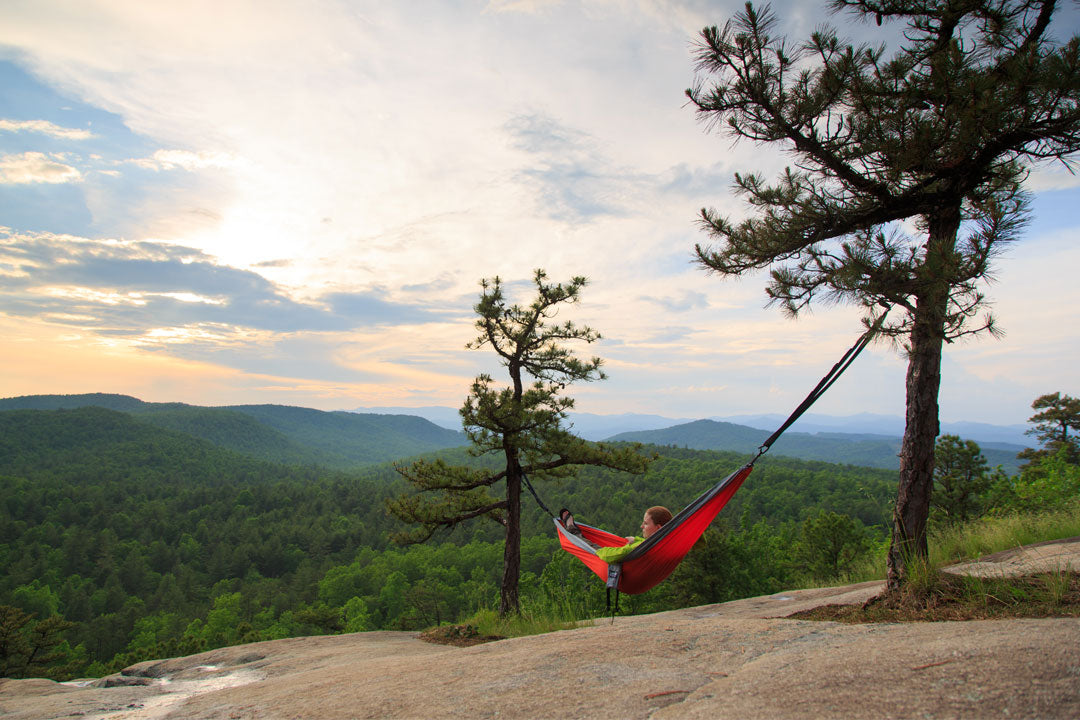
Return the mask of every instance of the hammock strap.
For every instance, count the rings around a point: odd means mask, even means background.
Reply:
[[[760,446],[757,455],[751,460],[750,465],[754,464],[760,457],[766,453],[781,435],[805,413],[832,385],[854,361],[862,351],[873,339],[882,326],[890,308],[884,312],[870,328],[859,337],[852,347],[848,349],[840,359],[778,429]]]
[[[891,305],[858,339],[852,347],[848,349],[841,358],[778,429],[759,447],[758,452],[747,465],[752,467],[760,457],[766,453],[781,435],[805,413],[833,384],[854,361],[862,351],[873,339],[883,324],[891,307]],[[523,471],[521,477],[525,485],[543,511],[551,517],[559,517],[543,503],[526,475]]]
[[[612,607],[611,595],[612,587],[608,586],[606,589],[606,598],[605,615],[610,612],[611,620],[611,624],[613,624],[615,615],[618,615],[620,590],[615,586],[615,596],[614,607]]]
[[[553,517],[557,517],[543,502],[532,486],[527,476],[522,471],[521,477],[525,485],[543,511],[548,515]]]

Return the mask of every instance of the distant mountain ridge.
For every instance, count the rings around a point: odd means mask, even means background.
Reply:
[[[54,410],[93,406],[129,413],[141,421],[208,441],[215,445],[265,461],[343,468],[388,461],[468,444],[464,433],[450,428],[461,424],[457,410],[441,406],[359,408],[355,411],[326,411],[283,405],[244,405],[207,407],[176,403],[149,403],[127,395],[95,393],[79,395],[38,395],[0,399],[0,411],[15,409]],[[638,414],[602,415],[571,413],[572,431],[589,440],[611,440],[753,454],[784,418],[771,415],[741,416],[745,424],[713,419],[681,421],[657,415]],[[842,418],[808,414],[784,434],[771,451],[774,455],[896,470],[903,426],[895,435],[874,430],[896,426],[898,419],[867,414]],[[1023,437],[1018,428],[972,423],[942,424],[942,431],[978,441],[991,467],[1000,465],[1009,473],[1020,467],[1015,455],[1029,444],[986,439]],[[963,427],[977,432],[964,433]]]
[[[900,437],[904,432],[904,421],[903,417],[863,413],[855,415],[838,417],[809,413],[799,419],[794,429],[801,432],[812,433],[868,434]],[[995,425],[981,422],[959,421],[959,422],[940,422],[941,434],[950,434],[973,440],[983,446],[993,443],[1004,443],[1029,447],[1031,442],[1025,432],[1027,427],[1023,425]],[[771,431],[780,425],[787,417],[777,414],[759,414],[707,418],[713,420],[730,422]]]
[[[680,419],[648,414],[601,415],[570,412],[571,431],[588,440],[638,442],[706,450],[722,450],[752,453],[786,420],[786,416],[766,414],[698,419]],[[839,417],[807,413],[774,444],[773,453],[798,458],[890,469],[898,469],[898,455],[904,429],[903,418],[868,413]],[[1022,426],[1002,426],[973,422],[942,422],[941,432],[977,441],[991,468],[1000,464],[1006,472],[1014,472],[1020,467],[1016,454],[1031,445]],[[439,406],[411,407],[358,408],[355,412],[390,411],[418,415],[445,427],[460,426],[460,417],[455,409]]]
[[[127,395],[94,393],[79,395],[38,395],[0,399],[0,412],[10,410],[55,410],[97,407],[129,414],[138,421],[205,440],[217,446],[259,459],[273,462],[343,468],[391,461],[414,455],[468,444],[464,434],[443,428],[416,416],[396,415],[362,415],[341,411],[329,412],[299,407],[275,405],[247,405],[207,407],[175,403],[149,403]]]
[[[786,420],[786,416],[778,414],[753,414],[699,418],[670,417],[652,414],[628,413],[605,415],[571,412],[569,418],[574,433],[588,440],[598,441],[609,439],[621,433],[647,430],[658,430],[690,423],[704,419],[738,425],[772,432]],[[813,434],[834,433],[853,435],[870,435],[900,438],[904,432],[904,421],[902,417],[865,413],[847,416],[834,416],[806,413],[789,431]],[[978,442],[983,447],[992,447],[999,443],[1022,448],[1031,446],[1031,441],[1025,433],[1027,427],[1023,425],[998,425],[967,421],[940,423],[942,433],[955,435]],[[441,427],[457,430],[461,428],[460,415],[456,409],[444,406],[425,406],[419,407],[388,406],[357,408],[351,412],[403,414],[422,417]]]
[[[572,432],[586,440],[598,441],[606,439],[620,433],[634,431],[660,429],[687,422],[692,422],[693,418],[673,418],[652,414],[629,413],[606,415],[570,412],[569,417]],[[358,407],[351,412],[360,413],[382,413],[414,415],[424,418],[439,426],[455,430],[461,428],[461,418],[457,409],[443,406],[406,407],[402,406],[380,406],[378,407]]]
[[[867,433],[811,433],[788,431],[772,445],[771,454],[814,460],[887,469],[898,469],[901,438]],[[679,446],[700,450],[721,450],[749,453],[755,452],[773,432],[730,423],[711,420],[699,420],[659,430],[628,432],[614,436],[609,440]],[[1015,455],[1024,447],[1002,443],[989,443],[980,446],[989,466],[1001,465],[1006,472],[1014,472],[1020,467]]]

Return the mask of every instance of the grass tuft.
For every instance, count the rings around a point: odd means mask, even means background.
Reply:
[[[1046,592],[1050,602],[1055,606],[1061,606],[1065,604],[1069,595],[1070,589],[1070,568],[1066,567],[1065,569],[1059,569],[1046,573],[1045,578],[1045,584]]]
[[[974,560],[989,554],[1033,543],[1080,536],[1080,503],[1075,503],[1068,507],[1048,512],[987,516],[963,524],[931,528],[928,540],[930,552],[929,564],[915,569],[916,573],[920,573],[919,582],[927,581],[937,569],[958,563]],[[886,539],[856,561],[850,572],[835,579],[830,584],[840,585],[885,579],[886,557],[890,542]],[[806,576],[795,587],[820,587],[821,582]]]
[[[935,571],[931,580],[874,598],[863,605],[829,605],[794,614],[792,618],[811,620],[825,620],[852,623],[950,621],[1015,618],[1080,617],[1080,573],[1064,570],[1011,578],[975,577]]]
[[[580,627],[583,622],[523,607],[522,612],[502,617],[493,609],[483,609],[464,621],[453,625],[444,625],[426,630],[419,635],[423,640],[434,643],[467,646],[514,637],[518,637],[541,634]]]
[[[520,614],[512,614],[502,617],[494,610],[490,609],[479,611],[472,619],[484,633],[509,637],[518,637],[546,633],[575,627],[575,621],[541,612],[533,611],[524,606]]]
[[[908,574],[905,584],[899,591],[874,598],[863,606],[828,606],[791,616],[800,618],[848,622],[889,622],[981,619],[1015,617],[1080,616],[1080,574],[1067,567],[1017,578],[968,576],[943,572],[941,568],[1021,546],[1080,535],[1080,503],[1049,512],[989,516],[964,524],[934,528],[929,536],[930,558],[910,558],[906,565]],[[861,580],[884,579],[884,546],[872,555],[878,571],[871,577],[868,567],[859,567],[854,574]]]
[[[1059,539],[1080,535],[1080,505],[1074,505],[1051,512],[1014,514],[984,517],[966,524],[934,528],[929,539],[932,564],[936,567],[972,560],[988,554],[1037,542]]]

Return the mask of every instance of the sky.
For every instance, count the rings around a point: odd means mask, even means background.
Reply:
[[[688,105],[683,91],[696,82],[692,45],[703,26],[725,23],[743,3],[652,0],[437,0],[402,3],[335,0],[227,0],[163,3],[140,0],[5,0],[0,15],[0,396],[111,391],[154,401],[214,405],[267,402],[332,410],[371,406],[460,406],[475,374],[499,371],[490,350],[469,350],[480,278],[501,277],[514,297],[527,301],[533,269],[544,268],[553,280],[589,277],[580,303],[559,315],[597,328],[604,339],[580,351],[604,358],[608,380],[571,387],[581,413],[651,413],[679,418],[790,412],[861,332],[857,308],[824,305],[793,320],[767,304],[763,275],[721,280],[693,263],[693,246],[707,240],[695,222],[702,206],[743,217],[748,211],[730,189],[734,172],[752,170],[772,176],[791,160],[779,152],[709,131]],[[1021,239],[997,263],[988,294],[1005,336],[950,344],[943,361],[942,420],[1024,424],[1034,397],[1052,391],[1080,395],[1078,289],[1080,179],[1057,165],[1032,169],[1033,219]],[[894,347],[874,344],[813,409],[830,415],[903,414],[905,361]],[[848,35],[888,40],[889,27],[853,26],[812,3],[773,2],[782,32],[800,39],[826,18]],[[1055,28],[1061,36],[1080,27],[1072,5]]]

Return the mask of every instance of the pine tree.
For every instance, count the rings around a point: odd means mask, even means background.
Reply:
[[[63,676],[72,669],[70,665],[59,665],[69,659],[70,649],[64,641],[64,633],[75,625],[54,614],[35,621],[34,616],[16,607],[3,605],[0,609],[0,677],[19,678],[26,677]]]
[[[1032,404],[1032,409],[1040,411],[1030,417],[1029,422],[1035,425],[1025,433],[1036,437],[1043,447],[1037,450],[1029,449],[1021,452],[1018,457],[1033,461],[1056,454],[1063,450],[1065,457],[1072,463],[1080,462],[1080,399],[1075,398],[1056,392],[1038,397]]]
[[[971,440],[963,440],[955,435],[943,435],[937,439],[935,451],[934,487],[932,505],[940,509],[949,522],[964,522],[973,516],[977,508],[977,497],[989,487],[988,465],[979,445]]]
[[[832,28],[822,28],[797,47],[773,35],[777,18],[750,5],[723,29],[705,28],[696,56],[704,79],[686,93],[710,126],[722,126],[737,139],[779,145],[796,159],[773,185],[756,173],[735,175],[736,189],[757,213],[738,224],[710,210],[702,210],[702,224],[714,243],[697,247],[697,259],[707,269],[727,276],[768,269],[768,297],[793,316],[819,301],[862,305],[871,324],[887,306],[898,308],[880,331],[902,345],[907,355],[906,424],[888,564],[888,588],[900,587],[910,558],[928,555],[926,528],[932,486],[943,344],[965,335],[997,331],[982,290],[994,257],[1021,233],[1028,207],[1022,188],[1031,161],[1065,158],[1080,149],[1080,36],[1058,46],[1050,35],[1056,0],[832,0],[833,11],[850,11],[857,19],[905,23],[903,47],[886,59],[885,48],[843,42]]]
[[[575,276],[567,284],[551,284],[542,270],[535,271],[536,298],[527,306],[507,303],[499,277],[481,282],[482,292],[476,307],[478,338],[466,347],[477,349],[490,346],[509,375],[510,385],[500,388],[488,373],[477,376],[460,412],[473,455],[501,454],[502,468],[492,471],[423,460],[397,468],[417,492],[400,496],[387,504],[390,511],[401,520],[420,526],[398,537],[403,542],[425,542],[435,532],[481,516],[497,522],[505,528],[504,565],[500,591],[500,614],[519,612],[518,583],[520,573],[521,497],[523,481],[567,477],[576,465],[592,465],[639,473],[645,470],[648,460],[631,447],[613,447],[586,442],[567,431],[562,424],[575,401],[559,394],[572,382],[604,379],[600,358],[579,359],[563,343],[578,341],[591,343],[601,339],[598,332],[570,321],[552,322],[562,305],[576,303],[587,279]],[[498,485],[505,486],[503,497],[497,497],[491,490]]]
[[[834,580],[851,571],[854,562],[869,549],[870,541],[861,522],[845,514],[819,509],[815,514],[808,517],[802,523],[799,538],[794,547],[794,559],[798,566],[816,579],[823,581]]]

